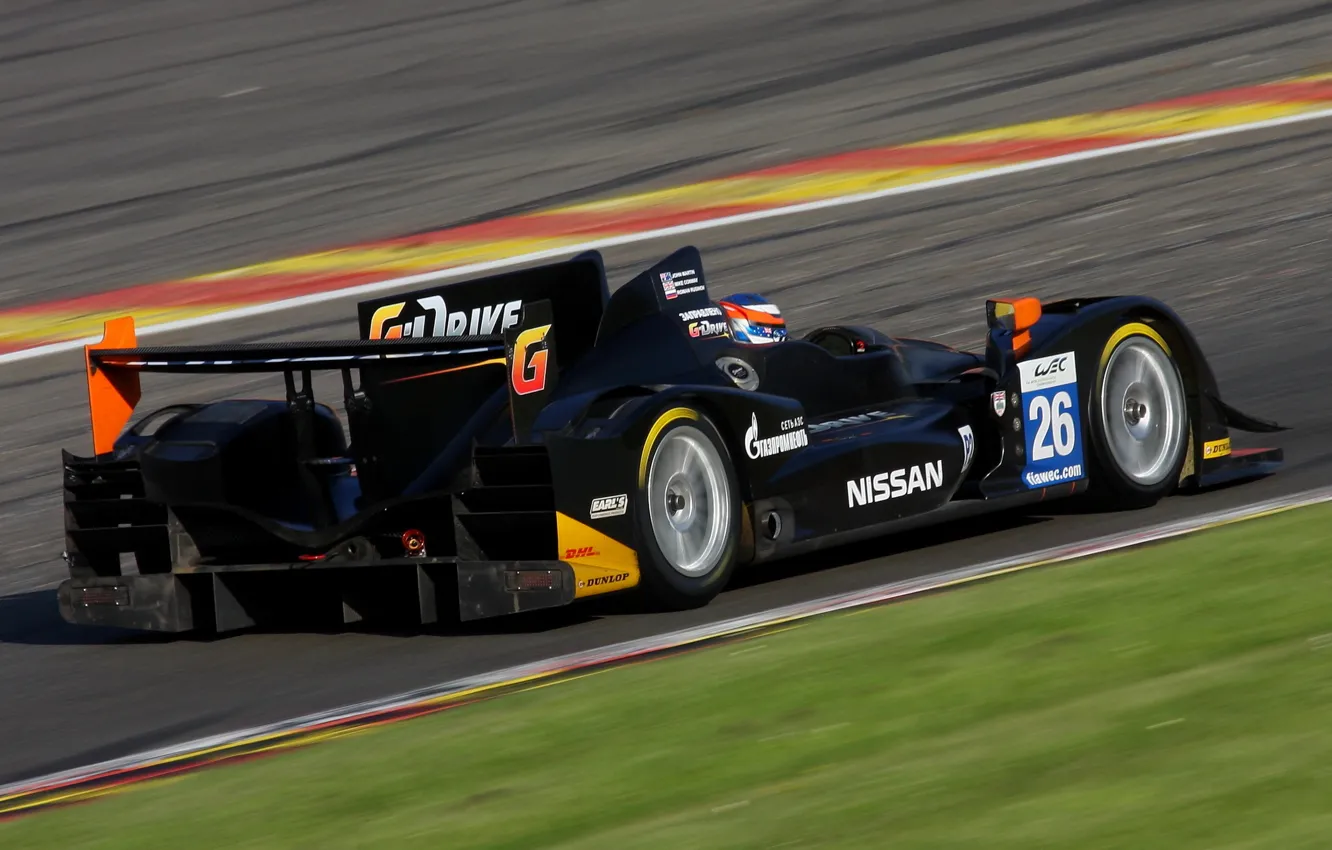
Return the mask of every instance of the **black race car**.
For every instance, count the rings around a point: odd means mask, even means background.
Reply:
[[[703,605],[723,588],[735,569],[917,524],[1084,493],[1117,507],[1147,506],[1174,490],[1271,473],[1283,460],[1280,449],[1231,449],[1229,430],[1274,431],[1280,426],[1244,415],[1222,401],[1205,356],[1178,316],[1156,300],[1137,297],[989,300],[985,349],[978,354],[856,326],[825,326],[783,341],[741,339],[707,289],[698,250],[685,247],[610,294],[599,254],[359,304],[360,337],[352,341],[184,347],[136,347],[132,318],[108,322],[103,340],[85,350],[94,447],[91,458],[63,453],[68,578],[59,589],[60,612],[70,622],[175,632],[235,630],[256,624],[379,621],[410,625],[481,618],[569,604],[586,597],[640,588],[658,606]],[[282,372],[287,392],[283,400],[236,399],[166,407],[130,424],[143,372]],[[340,371],[345,417],[312,397],[311,373]]]

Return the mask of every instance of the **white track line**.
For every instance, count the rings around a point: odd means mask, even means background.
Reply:
[[[327,711],[204,738],[0,787],[0,797],[31,793],[111,771],[127,770],[203,751],[370,714],[398,710],[474,689],[522,680],[550,672],[607,663],[627,657],[673,649],[717,637],[904,598],[1019,569],[1065,562],[1175,537],[1222,525],[1301,507],[1332,501],[1332,487],[1325,487],[1242,506],[998,560],[786,606],[731,619],[498,670]]]
[[[139,335],[184,330],[297,308],[345,298],[371,295],[410,286],[484,273],[519,265],[564,257],[584,251],[606,248],[861,203],[1123,154],[1328,118],[1332,117],[1332,108],[1315,111],[1045,158],[902,186],[709,219],[692,223],[601,238],[563,247],[332,290],[186,319],[139,327]],[[51,343],[0,355],[0,365],[70,351],[100,340],[100,336]]]

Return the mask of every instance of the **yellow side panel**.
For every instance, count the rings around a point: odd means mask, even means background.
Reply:
[[[562,513],[556,512],[559,558],[572,566],[577,582],[575,599],[631,588],[639,584],[640,576],[637,554],[633,549],[590,527]]]

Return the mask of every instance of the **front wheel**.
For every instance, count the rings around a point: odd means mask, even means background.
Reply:
[[[654,601],[666,607],[680,609],[704,605],[722,590],[736,565],[742,507],[738,480],[720,433],[704,415],[690,408],[677,408],[664,413],[654,425],[643,448],[638,505],[643,583]]]
[[[1093,492],[1100,494],[1097,500],[1111,507],[1126,508],[1143,507],[1156,503],[1176,486],[1189,449],[1189,422],[1184,381],[1166,341],[1149,325],[1129,322],[1113,334],[1104,349],[1093,399],[1092,425],[1095,438],[1098,473],[1094,479]]]

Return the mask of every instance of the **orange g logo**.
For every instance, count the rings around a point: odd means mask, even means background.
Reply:
[[[379,308],[372,315],[368,338],[373,340],[382,339],[397,339],[402,337],[402,325],[391,327],[386,335],[384,332],[384,323],[399,316],[404,308],[406,303],[400,302],[395,304],[386,305]]]
[[[514,393],[518,395],[527,395],[544,390],[546,385],[549,350],[545,348],[532,352],[529,359],[528,353],[534,346],[544,341],[552,325],[548,324],[520,331],[515,340],[511,376],[511,381]]]

